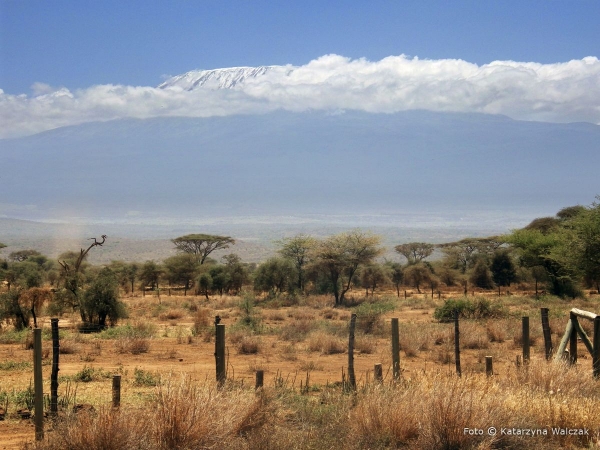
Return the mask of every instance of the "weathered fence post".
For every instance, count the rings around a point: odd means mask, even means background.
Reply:
[[[357,315],[352,313],[351,317],[349,329],[348,359],[348,375],[350,386],[352,390],[356,390],[356,383],[354,367],[354,354],[353,356],[354,349],[355,331],[356,319]]]
[[[493,357],[491,356],[485,356],[485,360],[486,374],[488,377],[493,375]]]
[[[523,359],[523,364],[525,365],[529,363],[530,357],[530,348],[529,317],[525,316],[522,319],[522,337]]]
[[[34,343],[34,389],[35,439],[41,441],[44,437],[43,420],[44,416],[43,405],[43,388],[42,365],[42,330],[38,328],[33,329]]]
[[[393,373],[393,377],[396,382],[400,378],[400,356],[399,333],[399,323],[398,318],[392,318],[391,322],[392,342],[392,353]]]
[[[546,360],[550,360],[552,355],[552,351],[551,332],[549,324],[549,308],[541,308],[541,319],[544,339],[545,349],[545,354]]]
[[[576,364],[577,360],[577,329],[579,325],[577,317],[573,312],[570,312],[570,320],[572,324],[572,330],[569,339],[569,361],[570,365]]]
[[[596,316],[594,319],[593,342],[593,353],[592,357],[593,363],[593,375],[596,379],[600,377],[600,316]]]
[[[459,377],[461,376],[460,350],[460,346],[459,335],[460,335],[459,328],[459,313],[458,309],[454,309],[454,317],[455,339],[455,360],[456,372]]]
[[[264,371],[262,370],[258,370],[256,371],[255,388],[257,390],[263,387],[264,379]]]
[[[225,361],[225,324],[216,323],[215,355],[216,365],[216,378],[219,385],[222,386],[225,382],[226,378]]]
[[[381,383],[383,382],[383,377],[382,364],[380,363],[378,363],[374,365],[374,378],[376,382]]]
[[[119,408],[120,406],[121,390],[121,375],[113,375],[112,384],[112,404],[113,408]]]
[[[58,383],[59,361],[59,335],[58,318],[51,318],[52,348],[52,360],[51,383],[50,387],[51,391],[50,404],[50,412],[52,416],[56,416],[58,411]]]

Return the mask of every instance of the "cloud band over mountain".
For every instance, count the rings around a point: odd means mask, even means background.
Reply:
[[[496,61],[481,66],[461,60],[425,60],[401,56],[391,56],[375,62],[364,59],[351,59],[337,55],[325,55],[302,66],[269,66],[273,70],[259,71],[224,89],[217,89],[209,83],[192,88],[175,83],[154,87],[115,85],[98,85],[72,91],[66,88],[54,89],[42,83],[32,85],[32,94],[11,95],[0,90],[0,137],[18,137],[68,125],[121,118],[142,118],[175,116],[202,117],[260,113],[281,109],[292,111],[319,110],[359,110],[371,112],[393,112],[415,109],[503,114],[515,119],[554,122],[572,122],[581,121],[600,124],[600,61],[596,56],[562,63],[546,64],[530,62]]]

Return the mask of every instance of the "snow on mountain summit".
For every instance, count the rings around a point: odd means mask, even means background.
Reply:
[[[257,67],[236,67],[207,70],[196,70],[172,77],[159,85],[158,88],[163,89],[174,87],[178,87],[187,91],[191,91],[198,88],[227,89],[233,88],[249,80],[256,79],[261,77],[268,73],[277,72],[288,74],[294,69],[288,66],[259,66]]]

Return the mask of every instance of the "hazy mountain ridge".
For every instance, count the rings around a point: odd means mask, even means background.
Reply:
[[[561,124],[516,121],[503,116],[412,111],[390,114],[373,114],[353,111],[336,113],[312,112],[301,113],[279,112],[259,115],[195,118],[126,119],[61,128],[25,138],[0,140],[0,161],[3,190],[0,215],[18,217],[173,217],[259,216],[289,214],[406,214],[422,211],[444,215],[459,211],[546,211],[552,214],[565,205],[591,203],[598,192],[595,172],[599,162],[600,126],[585,123]],[[26,204],[31,216],[23,216]]]

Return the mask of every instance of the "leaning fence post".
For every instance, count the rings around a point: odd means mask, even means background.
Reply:
[[[600,377],[600,316],[596,316],[594,319],[593,342],[593,353],[592,357],[593,363],[593,375],[596,379]]]
[[[226,378],[225,361],[225,325],[218,323],[216,325],[215,354],[216,366],[216,378],[219,385],[222,386],[225,382]]]
[[[44,436],[43,421],[44,414],[43,407],[43,388],[42,365],[42,330],[38,328],[33,329],[34,343],[34,389],[35,439],[38,440],[43,440]]]
[[[112,405],[115,409],[120,407],[121,390],[121,375],[113,375],[112,384]]]
[[[58,318],[51,318],[52,346],[52,360],[51,383],[50,387],[51,391],[50,404],[50,411],[51,415],[56,416],[58,411],[58,387],[59,357],[59,335]]]
[[[454,309],[454,317],[455,339],[455,360],[456,372],[459,377],[461,376],[460,350],[460,346],[459,337],[460,334],[459,329],[459,313],[458,309]]]
[[[528,364],[530,357],[530,344],[529,321],[529,317],[525,316],[526,317],[522,317],[522,336],[523,358],[523,365]]]
[[[399,333],[399,323],[398,318],[392,318],[391,322],[392,334],[392,351],[393,373],[393,377],[396,382],[400,378],[400,356]]]
[[[550,360],[552,355],[552,351],[551,332],[549,324],[549,308],[541,308],[541,319],[544,339],[546,360]]]

